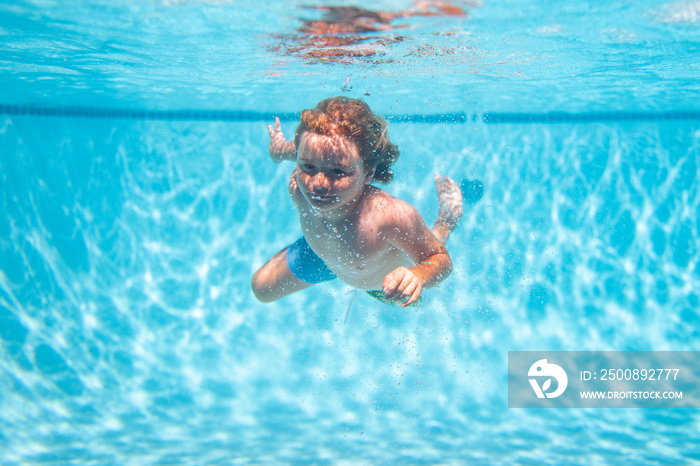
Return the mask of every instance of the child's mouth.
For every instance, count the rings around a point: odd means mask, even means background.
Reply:
[[[333,197],[332,195],[325,195],[311,194],[310,198],[315,201],[330,201],[334,198]]]

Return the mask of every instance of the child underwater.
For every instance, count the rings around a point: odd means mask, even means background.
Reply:
[[[459,185],[447,177],[435,175],[440,209],[432,231],[413,206],[372,185],[373,181],[387,183],[393,179],[392,166],[400,156],[399,150],[388,138],[386,120],[376,115],[363,100],[334,97],[321,101],[315,108],[303,111],[293,141],[287,141],[282,133],[278,117],[274,127],[268,126],[271,139],[269,149],[271,158],[278,163],[286,160],[297,162],[289,180],[289,193],[298,210],[303,236],[291,245],[278,252],[253,275],[251,285],[255,297],[261,302],[270,302],[318,283],[338,278],[349,285],[391,302],[400,302],[403,308],[418,301],[423,289],[434,286],[446,278],[452,270],[452,262],[444,244],[463,215],[463,200]]]

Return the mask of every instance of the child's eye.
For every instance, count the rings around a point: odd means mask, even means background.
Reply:
[[[346,176],[349,174],[343,170],[339,169],[333,169],[332,171],[332,175],[338,177]]]
[[[314,165],[310,164],[303,164],[302,167],[303,170],[307,172],[315,171],[316,167]]]

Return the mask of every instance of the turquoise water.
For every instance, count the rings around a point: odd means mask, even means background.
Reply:
[[[507,408],[507,352],[515,350],[699,350],[698,197],[700,126],[698,113],[697,3],[586,4],[491,2],[467,7],[469,18],[413,18],[399,32],[411,38],[382,51],[382,62],[314,63],[272,50],[279,31],[290,33],[312,12],[282,2],[251,8],[240,2],[81,2],[69,9],[57,2],[21,2],[0,7],[2,87],[0,125],[2,188],[0,302],[0,464],[222,464],[243,463],[490,464],[691,463],[700,461],[699,419],[695,410],[605,409],[532,410]],[[285,188],[291,167],[267,161],[267,113],[287,115],[282,130],[293,134],[292,114],[326,96],[340,93],[360,97],[392,118],[389,135],[403,149],[390,192],[413,203],[430,223],[438,213],[432,179],[435,172],[484,182],[484,198],[470,209],[448,244],[456,268],[451,277],[428,295],[423,309],[404,311],[358,295],[345,322],[353,294],[336,280],[268,305],[257,303],[249,290],[250,275],[271,255],[300,236],[300,227]],[[411,53],[426,44],[455,51],[441,56]],[[411,5],[397,0],[363,6],[394,11]],[[78,116],[42,117],[37,109],[70,109]],[[564,120],[549,112],[567,112]]]

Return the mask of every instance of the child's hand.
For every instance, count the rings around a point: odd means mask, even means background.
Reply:
[[[406,299],[400,306],[404,307],[408,306],[416,301],[420,296],[422,289],[422,285],[420,280],[412,271],[405,267],[399,267],[384,277],[383,283],[383,291],[388,299],[399,301]]]
[[[295,165],[295,167],[291,174],[289,182],[289,193],[294,197],[297,193],[299,189],[298,186],[297,177],[297,173],[298,169]]]
[[[275,126],[268,125],[270,137],[269,152],[272,159],[278,163],[284,160],[294,160],[296,149],[293,141],[287,141],[282,132],[279,118],[275,117]]]

